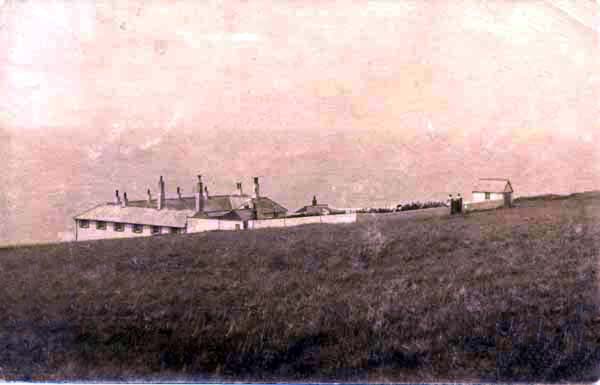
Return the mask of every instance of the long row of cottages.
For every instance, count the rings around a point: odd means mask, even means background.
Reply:
[[[165,192],[165,182],[161,175],[158,184],[158,195],[154,200],[150,190],[147,191],[148,197],[144,200],[129,201],[125,192],[121,198],[117,189],[114,201],[101,204],[74,217],[75,223],[75,240],[86,240],[145,236],[165,234],[193,233],[214,230],[228,230],[253,229],[271,227],[284,227],[310,223],[350,223],[356,221],[356,213],[339,212],[325,205],[318,204],[315,197],[311,205],[303,207],[294,214],[288,215],[287,209],[268,197],[260,195],[259,177],[254,177],[254,193],[250,195],[243,193],[241,181],[237,183],[235,194],[221,195],[209,195],[207,186],[203,185],[202,176],[198,175],[196,190],[194,196],[183,197],[178,186],[176,197],[167,198]]]
[[[208,189],[203,183],[199,174],[194,196],[184,197],[177,186],[177,197],[167,198],[165,192],[165,183],[161,175],[158,185],[158,196],[153,200],[150,189],[146,200],[129,201],[125,192],[121,198],[117,189],[114,202],[101,204],[75,217],[75,240],[84,240],[146,236],[164,234],[192,233],[215,230],[235,230],[293,226],[311,223],[351,223],[357,220],[356,212],[349,213],[331,208],[327,205],[319,204],[314,197],[311,205],[305,206],[293,214],[289,214],[287,209],[268,197],[260,195],[259,177],[254,177],[254,193],[250,195],[243,193],[241,181],[237,183],[235,194],[221,195],[209,195]],[[472,201],[464,203],[464,209],[468,211],[497,208],[503,206],[508,207],[512,205],[513,187],[508,179],[484,179],[479,180],[474,188]]]

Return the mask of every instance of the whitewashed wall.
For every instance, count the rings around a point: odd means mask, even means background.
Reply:
[[[222,220],[216,219],[190,218],[188,218],[187,225],[187,232],[192,233],[208,231],[217,230],[231,230],[242,229],[243,225],[241,221]],[[235,228],[237,224],[238,228]]]
[[[306,224],[321,223],[352,223],[357,221],[357,213],[350,213],[348,214],[325,215],[317,216],[295,217],[273,219],[257,220],[249,221],[249,228],[254,229],[274,227],[288,227]]]
[[[304,224],[321,223],[352,223],[357,221],[357,213],[343,214],[286,218],[251,220],[247,221],[248,229],[255,229],[296,226]],[[188,218],[187,232],[191,233],[215,230],[239,230],[243,229],[243,222],[239,221],[210,219]]]
[[[279,218],[277,219],[254,220],[252,220],[248,221],[248,228],[251,229],[256,229],[276,227],[284,227],[286,226],[284,218]]]
[[[124,224],[124,231],[114,231],[113,222],[106,222],[106,230],[96,229],[96,221],[89,220],[89,228],[83,228],[79,227],[79,222],[77,222],[77,227],[76,232],[77,236],[77,240],[93,240],[104,239],[127,238],[157,235],[151,233],[152,226],[144,225],[141,233],[137,233],[133,232],[133,224]],[[169,228],[161,227],[161,234],[167,234],[170,232]]]
[[[472,197],[472,201],[475,202],[479,202],[486,201],[485,197],[485,193],[481,192],[473,192]],[[504,198],[502,193],[490,193],[490,199],[487,200],[503,200]]]
[[[495,200],[487,200],[475,202],[468,202],[464,203],[464,211],[470,211],[483,210],[499,208],[504,206],[504,199],[497,199]]]

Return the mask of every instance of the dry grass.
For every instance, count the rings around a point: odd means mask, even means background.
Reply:
[[[9,379],[133,379],[208,380],[213,379],[403,381],[453,380],[570,381],[593,379],[600,355],[596,276],[600,235],[600,198],[583,194],[566,199],[521,201],[519,208],[468,214],[464,216],[406,220],[392,215],[363,217],[356,225],[308,225],[295,228],[195,234],[0,249],[0,376]]]

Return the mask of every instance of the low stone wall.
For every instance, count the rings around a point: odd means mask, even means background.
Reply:
[[[342,214],[315,216],[278,218],[274,219],[251,220],[247,221],[247,229],[255,229],[279,227],[288,227],[306,224],[321,223],[328,223],[332,224],[339,223],[352,223],[357,221],[357,213],[351,213],[349,214]],[[216,230],[240,230],[245,228],[242,221],[212,219],[194,218],[188,218],[187,228],[187,232],[192,233]]]
[[[357,213],[350,213],[348,214],[340,214],[316,216],[296,217],[290,217],[274,219],[254,220],[248,222],[248,227],[252,229],[279,227],[288,227],[306,224],[321,223],[328,223],[332,224],[337,223],[352,223],[357,221]]]
[[[499,208],[504,206],[504,199],[498,200],[489,200],[477,202],[468,202],[464,203],[464,211],[474,211],[481,210],[494,209]]]
[[[243,224],[241,221],[223,220],[215,219],[193,218],[188,218],[187,225],[187,232],[192,233],[208,231],[217,230],[234,230],[243,228]]]
[[[389,213],[359,213],[359,220],[363,221],[367,221],[376,220],[379,218],[408,219],[429,218],[446,216],[450,214],[450,207],[435,207],[433,208],[421,209],[401,211]]]

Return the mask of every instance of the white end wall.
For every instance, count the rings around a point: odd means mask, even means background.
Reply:
[[[243,223],[240,221],[223,220],[215,219],[193,218],[188,218],[187,225],[187,232],[192,233],[208,231],[217,230],[232,230],[243,229]]]
[[[479,202],[486,201],[485,197],[485,193],[481,192],[473,192],[472,195],[472,201],[475,202]],[[503,194],[501,193],[490,193],[490,198],[486,200],[503,200],[504,198]]]

